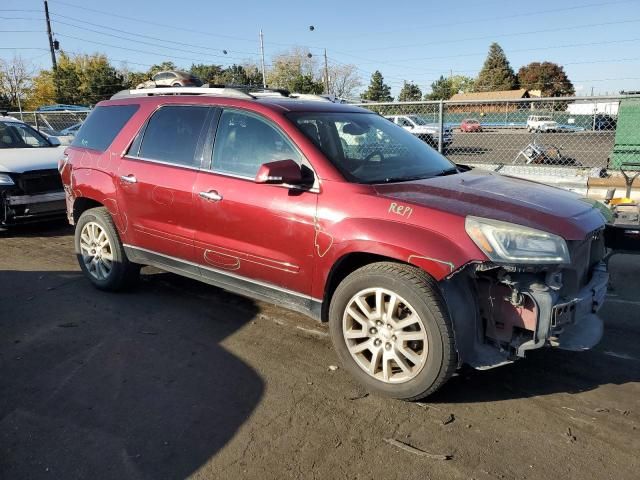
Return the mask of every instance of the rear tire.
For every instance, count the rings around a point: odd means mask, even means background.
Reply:
[[[329,312],[329,323],[332,341],[337,354],[345,368],[360,382],[373,392],[402,400],[418,400],[436,392],[452,375],[458,366],[452,325],[444,299],[435,281],[423,271],[413,266],[386,262],[381,262],[368,265],[353,272],[340,283],[332,297]]]
[[[112,219],[106,208],[99,207],[87,210],[82,213],[76,225],[75,234],[75,249],[79,264],[83,272],[95,287],[102,290],[111,291],[123,290],[135,284],[138,280],[141,266],[129,261]]]

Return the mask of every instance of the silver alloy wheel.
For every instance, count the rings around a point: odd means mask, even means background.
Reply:
[[[428,342],[426,330],[422,320],[411,305],[396,293],[383,288],[369,288],[359,292],[350,299],[343,314],[342,329],[344,339],[351,356],[362,369],[371,376],[385,383],[403,383],[415,378],[425,365],[428,352]]]
[[[90,275],[98,280],[103,280],[107,279],[112,270],[113,262],[113,254],[112,247],[107,234],[103,227],[95,222],[88,222],[83,226],[80,236],[80,248],[83,261]]]

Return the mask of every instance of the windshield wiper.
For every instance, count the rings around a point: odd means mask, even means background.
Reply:
[[[445,169],[441,171],[435,175],[433,176],[445,176],[459,173],[460,172],[458,168],[456,167],[450,167],[452,168]]]
[[[428,178],[430,177],[426,175],[414,175],[416,176],[392,177],[388,177],[381,181],[371,182],[372,183],[390,183],[403,182],[419,180],[420,180]]]

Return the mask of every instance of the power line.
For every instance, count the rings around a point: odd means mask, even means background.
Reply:
[[[170,49],[175,51],[200,55],[205,55],[211,58],[217,58],[238,59],[238,57],[228,56],[228,55],[208,53],[180,48],[171,46],[160,45],[142,40],[128,38],[118,35],[112,34],[74,25],[56,20],[57,23],[88,31],[102,35],[130,42],[135,42],[139,44],[154,46],[158,48],[166,49]]]
[[[496,17],[492,17],[476,18],[462,21],[458,20],[435,24],[430,23],[427,25],[430,30],[436,28],[451,28],[453,22],[455,25],[476,24],[487,21],[494,22],[500,20],[505,20],[524,17],[528,18],[549,13],[556,13],[575,10],[582,10],[594,7],[599,7],[630,3],[638,3],[638,0],[620,0],[622,1],[602,2],[552,9],[536,11],[526,11],[522,13]],[[423,30],[426,26],[411,27],[390,31],[379,31],[364,33],[364,34],[336,36],[333,38],[340,38],[344,39],[357,38],[364,36],[377,36],[390,34],[405,33],[409,31]]]
[[[187,60],[191,62],[202,62],[204,58],[208,58],[205,56],[198,58],[194,58],[168,54],[144,50],[137,49],[110,44],[81,38],[75,36],[69,35],[62,33],[57,33],[57,37],[58,36],[65,38],[69,38],[81,41],[108,47],[113,48],[156,56],[160,57],[178,59],[183,60]],[[165,48],[170,48],[168,47],[162,47]]]
[[[625,20],[609,22],[605,22],[567,26],[556,28],[536,30],[524,32],[502,33],[474,37],[470,37],[458,39],[437,41],[424,44],[408,44],[368,49],[356,50],[359,51],[377,51],[388,50],[404,48],[430,46],[443,44],[464,42],[472,40],[493,39],[497,38],[528,35],[542,33],[547,33],[570,30],[604,26],[618,25],[623,24],[636,23],[640,22],[640,19],[634,19],[632,20]]]
[[[85,20],[67,16],[52,12],[52,15],[57,23],[85,30],[105,35],[109,35],[103,32],[97,31],[84,27],[55,19],[58,17],[76,21],[89,25],[126,34],[130,36],[139,37],[172,44],[170,45],[179,45],[203,49],[208,48],[199,45],[164,39],[157,37],[136,33],[99,24],[85,21]],[[251,52],[232,50],[227,49],[227,51],[250,55],[257,55],[257,52]]]

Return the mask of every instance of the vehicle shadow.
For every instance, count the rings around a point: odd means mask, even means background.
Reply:
[[[480,372],[466,366],[440,390],[430,397],[428,402],[447,403],[463,403],[490,402],[564,393],[572,394],[594,390],[605,385],[621,385],[640,382],[640,325],[629,311],[625,312],[614,306],[607,307],[605,302],[605,332],[601,342],[593,351],[575,352],[546,348],[527,353],[527,358],[506,366]]]
[[[193,281],[164,273],[145,274],[135,293],[115,294],[97,291],[76,271],[0,271],[0,478],[117,478],[182,479],[192,474],[229,442],[260,402],[265,388],[262,378],[248,365],[220,344],[248,323],[258,312],[253,302]]]

